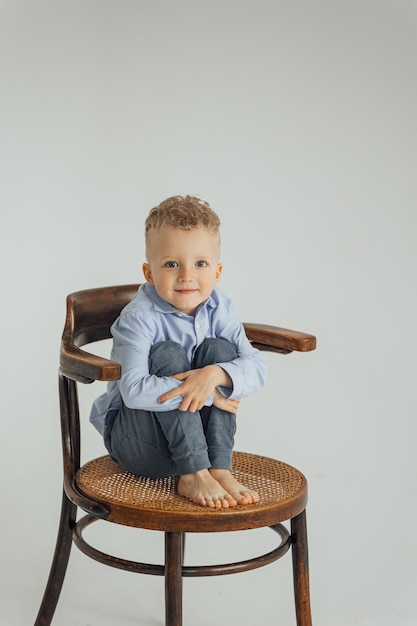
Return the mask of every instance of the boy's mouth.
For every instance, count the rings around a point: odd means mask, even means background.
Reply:
[[[185,295],[194,293],[198,290],[194,289],[178,289],[180,290],[175,290],[179,293]]]

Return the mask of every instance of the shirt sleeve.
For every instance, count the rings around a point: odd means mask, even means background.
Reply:
[[[218,336],[222,337],[235,345],[238,353],[238,357],[232,361],[218,364],[229,374],[233,385],[232,389],[221,387],[220,390],[225,396],[231,399],[239,399],[257,391],[264,386],[266,379],[266,367],[265,362],[260,351],[253,347],[247,337],[243,325],[240,320],[232,303],[230,301],[226,324]]]
[[[133,409],[141,409],[149,411],[167,411],[177,409],[182,401],[182,396],[175,397],[161,404],[156,401],[158,397],[171,390],[180,386],[182,382],[169,377],[159,377],[149,373],[149,355],[151,348],[154,343],[155,331],[152,326],[152,320],[147,321],[134,312],[126,312],[120,316],[112,326],[113,343],[112,358],[121,364],[122,368],[121,378],[117,383],[121,397],[126,406]]]

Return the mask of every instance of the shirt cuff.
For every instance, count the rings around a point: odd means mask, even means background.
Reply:
[[[232,360],[231,362],[222,363],[218,363],[219,366],[226,371],[230,378],[232,382],[232,388],[227,387],[219,386],[219,389],[224,396],[229,399],[238,399],[242,396],[243,392],[244,376],[240,369]]]

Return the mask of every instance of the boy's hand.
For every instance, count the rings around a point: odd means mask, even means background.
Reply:
[[[231,380],[227,373],[219,365],[210,365],[200,369],[196,369],[177,374],[172,376],[173,379],[184,381],[182,385],[164,394],[158,398],[158,402],[162,403],[174,397],[182,396],[183,398],[178,410],[185,411],[196,412],[204,406],[207,399],[214,393],[218,385],[231,387]]]
[[[239,399],[233,399],[231,400],[227,398],[216,388],[214,391],[213,405],[218,408],[233,414],[237,414],[237,412],[240,401]]]

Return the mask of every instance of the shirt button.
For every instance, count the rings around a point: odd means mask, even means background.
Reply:
[[[200,328],[200,324],[198,322],[196,325],[197,330],[198,329]]]

